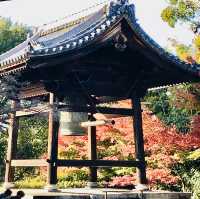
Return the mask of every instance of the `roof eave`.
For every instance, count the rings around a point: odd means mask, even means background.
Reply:
[[[125,15],[124,13],[124,17],[134,33],[135,34],[136,34],[139,39],[139,41],[147,47],[148,47],[149,50],[158,55],[167,63],[173,67],[176,67],[182,70],[183,71],[188,72],[197,78],[198,77],[199,79],[200,75],[200,65],[199,65],[195,63],[187,63],[181,60],[176,56],[168,52],[163,48],[153,39],[145,32],[137,22],[137,19],[136,19],[134,10],[135,8],[133,4],[127,8],[127,11]]]

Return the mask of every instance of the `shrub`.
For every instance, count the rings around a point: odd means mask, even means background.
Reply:
[[[58,172],[58,180],[59,182],[66,181],[87,181],[88,179],[88,173],[87,169],[83,168],[82,169],[74,168],[66,168],[64,169],[60,168]]]
[[[22,180],[15,182],[15,184],[16,188],[20,188],[18,189],[25,188],[29,188],[33,189],[42,188],[45,186],[45,182],[46,183],[44,178],[40,176],[36,176],[38,177],[28,177]]]
[[[172,94],[169,90],[165,89],[158,91],[153,91],[149,92],[147,96],[145,97],[146,101],[150,102],[150,104],[148,107],[167,125],[172,127],[175,126],[177,130],[183,133],[187,133],[190,129],[190,123],[191,117],[190,110],[189,110],[182,108],[177,107],[179,106],[175,106],[175,103],[173,99],[171,98],[176,98],[176,93],[173,93],[173,96]]]
[[[58,188],[82,188],[86,187],[87,183],[86,181],[58,181]]]
[[[61,188],[78,188],[85,187],[88,179],[88,173],[86,169],[85,168],[81,169],[75,168],[67,168],[65,169],[59,169],[58,172],[58,187]],[[43,188],[46,184],[46,176],[30,176],[29,174],[29,177],[24,177],[24,179],[22,180],[17,181],[15,184],[17,188],[34,188],[32,189]]]
[[[172,169],[173,173],[178,176],[180,177],[182,185],[182,190],[185,191],[192,191],[194,194],[195,199],[200,199],[200,166],[199,168],[200,163],[200,159],[195,159],[197,160],[187,160],[182,163],[178,163],[173,166]]]

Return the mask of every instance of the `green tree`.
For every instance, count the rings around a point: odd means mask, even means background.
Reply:
[[[43,117],[39,117],[34,116],[36,117],[21,119],[19,124],[20,128],[18,136],[17,151],[17,158],[22,159],[35,159],[42,158],[40,157],[46,153],[47,153],[47,140],[48,132],[47,134],[48,129],[48,125],[47,121],[48,120]],[[17,168],[15,171],[15,180],[20,180],[29,175],[34,175],[37,170],[33,168],[27,168]]]
[[[20,129],[18,138],[17,155],[20,158],[38,158],[46,152],[47,146],[47,122],[44,118],[40,118],[24,118],[20,119]],[[18,24],[14,24],[8,19],[0,18],[0,54],[1,54],[16,46],[20,43],[24,41],[28,32],[29,31],[27,27]],[[0,79],[0,125],[5,122],[8,118],[8,114],[10,110],[10,104],[8,99],[13,98],[16,94],[18,90],[18,86],[22,86],[18,80],[18,76],[7,76]],[[3,127],[0,130],[0,165],[4,165],[5,154],[7,146],[7,138],[8,136],[6,131]],[[17,179],[23,176],[25,172],[35,172],[32,170],[28,169],[17,169],[15,177]]]
[[[185,107],[179,106],[180,103],[178,102],[177,93],[177,87],[172,87],[174,88],[170,88],[161,90],[150,91],[146,97],[146,101],[150,102],[149,108],[153,111],[153,113],[157,115],[166,125],[171,126],[175,126],[179,132],[183,133],[187,133],[190,129],[190,123],[191,113],[190,109]]]
[[[9,50],[25,40],[28,32],[28,28],[24,26],[20,25],[16,23],[14,25],[9,19],[1,18],[0,16],[0,54],[1,54]],[[7,99],[16,96],[17,88],[19,86],[19,82],[16,80],[19,79],[15,76],[6,76],[0,78],[0,120],[1,124],[2,122],[4,123],[7,118],[7,114],[9,111],[9,104]],[[0,131],[2,131],[2,128],[0,128]],[[1,125],[0,123],[0,127],[2,127]]]
[[[177,22],[182,22],[189,23],[192,25],[194,25],[196,21],[197,14],[199,7],[198,2],[195,0],[168,0],[169,6],[162,11],[161,16],[164,22],[165,21],[170,26],[174,28]]]
[[[185,84],[180,86],[176,86],[165,90],[152,92],[148,94],[147,99],[153,103],[149,107],[168,125],[175,125],[179,131],[184,132],[188,132],[190,128],[190,122],[193,116],[199,113],[200,109],[199,104],[199,92],[200,94],[199,84]],[[168,23],[169,26],[173,28],[175,27],[177,23],[186,23],[190,25],[192,31],[195,33],[193,43],[187,45],[180,43],[171,37],[170,39],[171,44],[175,51],[177,56],[182,60],[186,62],[193,63],[200,63],[200,36],[198,32],[199,25],[200,23],[198,21],[200,8],[199,2],[195,0],[167,0],[168,5],[161,13],[161,17],[164,22]]]
[[[32,158],[38,158],[42,155],[47,152],[47,135],[48,125],[47,120],[43,117],[36,117],[35,115],[35,117],[23,119],[20,120],[20,128],[18,142],[18,147],[17,156],[20,158],[25,158],[23,159]]]
[[[189,45],[185,45],[180,43],[173,39],[171,39],[171,43],[173,48],[175,48],[176,53],[179,58],[184,61],[191,63],[196,63],[200,64],[200,11],[200,6],[199,1],[195,0],[167,0],[168,4],[169,4],[161,13],[161,17],[164,22],[168,23],[169,26],[173,28],[175,27],[177,23],[188,24],[191,30],[194,34],[194,38],[191,44]]]
[[[172,47],[175,48],[176,54],[181,60],[191,63],[195,63],[200,64],[200,5],[198,0],[168,0],[169,6],[162,11],[161,16],[164,22],[168,23],[169,27],[175,27],[177,23],[183,23],[188,24],[191,28],[191,30],[194,34],[194,38],[191,44],[187,45],[182,44],[171,38]],[[194,116],[195,114],[199,114],[200,110],[200,84],[186,84],[186,85],[175,87],[171,89],[171,95],[170,100],[173,105],[174,103],[174,108],[178,107],[178,109],[185,112],[185,116],[179,121],[178,119],[178,125],[185,121],[188,120],[188,116]],[[182,191],[192,191],[195,199],[199,199],[200,197],[199,189],[200,185],[199,180],[200,173],[199,166],[199,159],[195,160],[188,160],[173,166],[172,171],[181,178],[182,186]]]
[[[28,32],[28,28],[23,26],[16,23],[14,24],[8,19],[0,18],[0,54],[1,54],[12,48],[16,46],[20,43],[24,41]]]

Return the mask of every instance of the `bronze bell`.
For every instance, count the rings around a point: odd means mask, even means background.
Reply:
[[[88,120],[88,116],[87,113],[81,112],[73,112],[61,111],[60,114],[60,131],[62,136],[77,136],[84,135],[86,133],[86,129],[82,127],[81,127],[80,123]]]
[[[80,136],[85,134],[86,132],[86,128],[81,127],[81,122],[85,122],[88,121],[88,113],[84,112],[73,112],[73,107],[87,106],[87,104],[83,98],[77,94],[71,94],[71,95],[66,98],[65,97],[64,103],[69,107],[60,111],[60,132],[62,136]]]

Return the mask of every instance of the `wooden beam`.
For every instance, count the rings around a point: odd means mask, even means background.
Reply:
[[[57,161],[57,166],[64,167],[91,167],[89,166],[94,167],[141,167],[141,163],[138,161],[124,161],[118,160],[120,161],[108,160],[64,160],[60,159],[58,160]],[[50,161],[51,160],[39,159],[29,159],[17,160],[15,159],[11,161],[11,166],[16,167],[34,167],[47,166]]]
[[[124,97],[127,93],[129,88],[132,86],[130,82],[123,80],[125,81],[111,82],[107,82],[107,80],[96,81],[94,80],[90,80],[86,82],[85,82],[81,80],[81,85],[85,88],[87,88],[87,92],[89,95],[104,96]],[[70,92],[76,91],[77,92],[81,92],[80,85],[77,81],[75,85],[73,85],[69,82],[64,83],[60,83],[58,88],[55,84],[50,83],[52,82],[47,83],[47,88],[48,90],[56,93],[59,95],[65,96],[66,95]]]
[[[50,108],[48,104],[43,104],[45,105],[36,106],[34,107],[26,108],[19,110],[16,111],[16,117],[18,117],[29,116],[38,114],[45,113],[49,112]]]
[[[142,113],[141,106],[140,97],[136,96],[133,96],[132,99],[132,106],[134,107],[133,116],[134,137],[135,142],[135,146],[136,160],[140,162],[141,164],[141,166],[137,168],[137,174],[138,180],[137,178],[138,184],[147,184],[146,171],[146,164],[145,160],[144,143],[143,133],[142,122]]]
[[[100,104],[101,104],[113,102],[117,102],[118,101],[128,99],[125,97],[116,97],[104,96],[100,96],[102,97],[98,97],[96,101],[98,101],[95,103]]]
[[[8,183],[13,181],[14,170],[11,167],[11,160],[15,158],[17,149],[17,139],[18,135],[19,121],[16,117],[16,113],[14,112],[12,113],[10,113],[9,125],[8,132],[9,135],[8,140],[7,156],[6,161],[5,178],[5,183]],[[16,110],[16,109],[18,102],[16,101],[12,101],[11,104],[11,110]]]
[[[86,107],[88,106],[83,107],[63,105],[59,105],[58,107],[58,111],[65,110],[69,112],[89,112],[98,113],[115,115],[124,116],[132,116],[133,113],[132,109],[124,108],[119,108],[101,107],[94,108],[92,107]],[[30,116],[33,115],[38,114],[45,113],[49,112],[50,108],[49,109],[48,105],[43,105],[41,106],[28,108],[16,111],[16,117]]]
[[[45,159],[25,159],[21,160],[12,160],[11,162],[11,166],[20,167],[34,167],[47,166],[48,163],[47,162]]]
[[[104,114],[111,114],[116,115],[127,116],[131,116],[133,111],[131,110],[133,109],[123,108],[118,108],[102,107],[97,107],[98,112]]]
[[[30,99],[34,97],[43,96],[48,95],[49,93],[45,88],[45,87],[42,83],[38,83],[36,84],[30,85],[27,87],[22,88],[19,93],[18,96],[19,99]]]
[[[48,137],[48,161],[49,159],[47,170],[47,184],[50,185],[56,185],[57,183],[57,165],[58,147],[58,139],[59,121],[58,112],[55,108],[54,104],[55,98],[53,93],[50,93],[49,100],[50,109],[49,114],[49,118]]]
[[[141,167],[141,163],[138,161],[128,161],[116,160],[118,161],[112,160],[63,160],[59,159],[57,162],[57,166],[63,167],[67,166],[65,167]]]
[[[96,113],[109,114],[116,115],[127,116],[131,116],[133,115],[133,111],[132,109],[124,108],[118,108],[102,107],[95,107],[97,108],[89,107],[80,107],[76,106],[72,107],[74,106],[63,105],[59,105],[59,110],[65,110],[66,108],[66,111],[73,112],[91,112]]]
[[[96,133],[96,126],[88,126],[88,159],[94,161],[97,159],[97,150]],[[88,184],[91,188],[93,187],[97,187],[97,168],[95,167],[89,167],[89,184]],[[93,116],[93,114],[92,114],[90,115],[89,116],[89,122],[95,122],[96,120]]]

